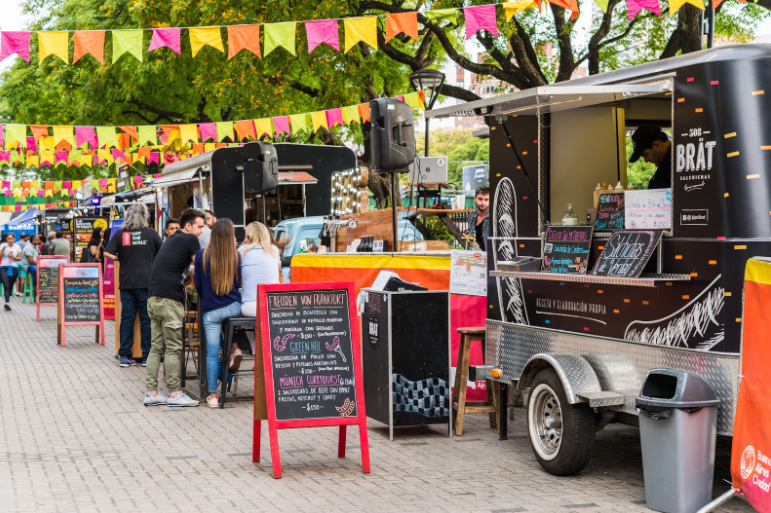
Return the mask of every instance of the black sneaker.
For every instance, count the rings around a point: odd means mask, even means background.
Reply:
[[[147,358],[143,358],[141,363],[142,367],[147,367]]]
[[[4,306],[6,311],[11,311],[12,309],[9,303],[6,303]]]

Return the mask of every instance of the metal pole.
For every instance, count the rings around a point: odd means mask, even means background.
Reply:
[[[425,121],[425,145],[424,149],[425,157],[429,157],[429,125],[430,119],[426,118]]]
[[[732,488],[696,512],[699,513],[708,513],[720,506],[731,500],[735,496],[737,495],[737,491]]]
[[[509,385],[503,383],[499,383],[499,406],[500,410],[499,415],[499,440],[502,441],[507,440],[507,420],[508,396]]]
[[[707,8],[708,30],[709,30],[707,40],[707,48],[710,49],[713,47],[714,42],[715,20],[715,12],[713,8],[713,4],[714,0],[710,0]]]
[[[396,195],[397,191],[396,182],[396,173],[391,173],[391,182],[392,204],[392,215],[393,233],[394,247],[393,252],[399,252],[398,237],[397,214],[396,205]]]

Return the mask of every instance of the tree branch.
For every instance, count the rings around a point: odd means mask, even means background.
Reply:
[[[565,9],[554,4],[550,4],[554,19],[558,44],[560,50],[559,61],[559,71],[556,78],[556,82],[566,81],[570,79],[576,66],[573,55],[572,44],[570,40],[570,30],[572,27],[572,22],[566,22],[564,18]]]
[[[185,121],[186,117],[180,113],[154,107],[142,101],[132,97],[128,102],[142,109],[160,116],[159,119],[164,118],[171,122],[181,122]]]

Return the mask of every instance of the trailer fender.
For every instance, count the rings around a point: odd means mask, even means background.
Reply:
[[[568,400],[570,404],[585,403],[591,402],[583,396],[584,394],[601,393],[602,389],[597,375],[587,360],[581,356],[566,354],[549,354],[541,353],[531,357],[526,364],[520,376],[517,388],[522,389],[529,387],[536,375],[543,370],[550,368],[555,370],[561,382]]]

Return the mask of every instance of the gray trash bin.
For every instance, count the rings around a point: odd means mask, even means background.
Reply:
[[[684,371],[672,369],[654,369],[649,371],[636,404],[640,414],[639,421],[647,508],[667,513],[693,513],[711,501],[715,454],[717,406],[720,402],[710,385],[699,376]]]

